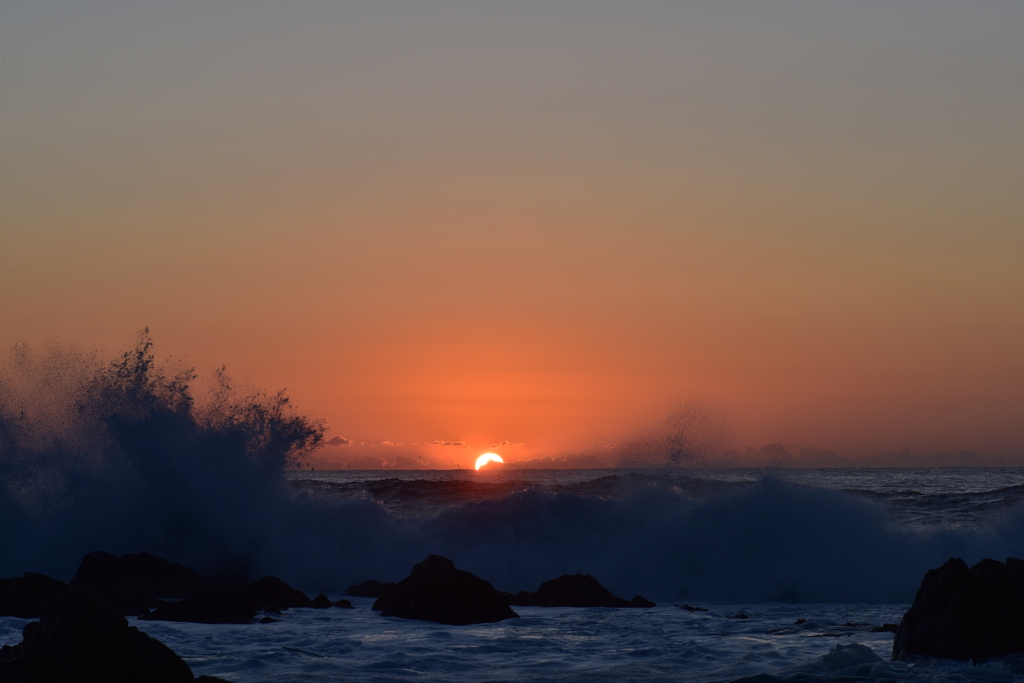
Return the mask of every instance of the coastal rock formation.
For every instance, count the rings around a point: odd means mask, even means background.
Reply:
[[[255,609],[265,611],[279,611],[295,607],[313,607],[312,600],[301,591],[291,587],[276,576],[266,576],[250,584],[243,589],[243,593],[249,597]]]
[[[431,554],[423,561],[414,566],[409,576],[391,588],[373,604],[373,609],[381,611],[382,616],[390,616],[436,622],[451,625],[460,625],[497,622],[518,616],[509,606],[504,596],[489,583],[467,571],[457,569],[449,558]]]
[[[312,601],[310,607],[321,609],[332,607],[335,604],[324,594],[320,592]]]
[[[189,666],[168,647],[128,624],[117,608],[97,593],[88,589],[72,587],[54,597],[40,620],[29,624],[25,627],[21,644],[0,648],[0,680],[24,683],[55,683],[66,681],[81,683],[135,683],[142,681],[157,683],[193,683],[193,674]]]
[[[914,655],[977,660],[1024,652],[1024,561],[1009,557],[1005,563],[987,558],[969,568],[962,559],[952,558],[940,567],[927,572],[917,593],[914,602],[899,624],[893,644],[893,660],[905,660]]]
[[[345,595],[353,597],[376,598],[382,597],[388,590],[397,584],[390,582],[380,582],[373,580],[368,580],[360,584],[351,586],[345,591]]]
[[[139,619],[152,620],[203,623],[250,623],[259,611],[277,613],[293,607],[315,607],[314,602],[300,590],[291,587],[276,576],[268,576],[242,587],[228,586],[203,590],[189,599],[173,602],[162,602],[151,612],[142,614]],[[324,606],[331,606],[329,601]]]
[[[10,616],[22,618],[39,618],[43,613],[47,604],[52,598],[66,589],[67,585],[60,581],[38,573],[26,573],[21,577],[0,579],[0,616]]]
[[[655,607],[656,604],[640,596],[636,596],[630,601],[615,596],[595,579],[589,575],[579,573],[572,575],[567,575],[542,583],[536,593],[521,591],[514,595],[506,594],[510,605],[523,606],[562,607]]]
[[[140,620],[186,622],[212,624],[246,624],[252,622],[257,612],[252,600],[244,592],[228,590],[205,590],[188,599],[174,602],[162,602],[151,612],[146,612],[139,616]]]
[[[182,599],[191,597],[204,588],[204,580],[192,570],[147,553],[127,554],[119,557],[100,551],[86,555],[71,582],[72,586],[88,588],[97,591],[126,615],[138,615],[157,606],[162,598]]]

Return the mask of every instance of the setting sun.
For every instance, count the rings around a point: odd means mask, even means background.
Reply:
[[[494,453],[486,453],[477,458],[475,465],[475,469],[478,470],[489,462],[493,462],[504,463],[503,459],[498,455]]]

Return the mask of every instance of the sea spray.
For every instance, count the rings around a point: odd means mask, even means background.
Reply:
[[[696,472],[683,480],[657,471],[641,476],[597,473],[562,486],[517,486],[471,503],[452,481],[428,509],[388,507],[371,494],[386,489],[396,498],[426,495],[423,483],[377,485],[373,481],[393,475],[368,473],[359,495],[336,496],[328,488],[293,487],[287,476],[289,468],[322,440],[322,425],[294,411],[284,395],[238,391],[222,371],[215,373],[212,391],[197,396],[193,371],[155,361],[147,335],[135,347],[107,364],[94,355],[63,352],[37,356],[19,349],[0,387],[0,576],[39,571],[68,580],[87,551],[150,552],[206,572],[271,573],[310,591],[336,591],[366,579],[398,580],[429,553],[444,555],[505,591],[534,590],[543,581],[567,573],[590,573],[618,595],[642,594],[657,601],[779,601],[910,602],[925,570],[955,555],[968,560],[1024,554],[1024,516],[1019,507],[1006,509],[977,526],[925,528],[904,523],[888,505],[856,495],[792,483],[770,474],[753,481],[712,486]]]

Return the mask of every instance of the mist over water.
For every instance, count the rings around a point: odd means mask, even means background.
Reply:
[[[475,477],[473,473],[347,474],[342,478],[295,473],[294,464],[322,441],[322,425],[294,411],[284,395],[238,390],[221,370],[206,392],[197,391],[192,370],[157,364],[146,336],[111,363],[91,354],[60,350],[40,354],[17,348],[0,380],[0,577],[34,570],[68,580],[87,551],[150,552],[206,572],[272,573],[308,590],[336,591],[364,579],[397,580],[428,553],[441,553],[505,590],[535,589],[540,582],[568,572],[589,572],[620,595],[642,594],[655,600],[881,602],[910,602],[925,570],[955,555],[968,560],[1024,554],[1024,513],[1019,506],[1021,486],[987,485],[966,494],[911,491],[878,475],[872,482],[829,487],[787,475],[713,476],[690,470],[611,471],[583,473],[517,473],[504,478]]]

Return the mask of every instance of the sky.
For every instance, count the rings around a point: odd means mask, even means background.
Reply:
[[[492,446],[508,460],[595,454],[613,463],[615,449],[700,415],[720,451],[780,443],[791,451],[811,446],[853,458],[910,450],[1024,458],[1024,113],[1024,4],[1017,2],[448,2],[173,2],[7,0],[0,10],[0,345],[70,343],[116,352],[148,326],[161,353],[185,359],[203,375],[224,364],[231,376],[272,391],[286,387],[295,404],[352,445],[326,447],[315,462],[328,468],[371,457],[394,465],[397,454],[436,466],[466,466]]]

